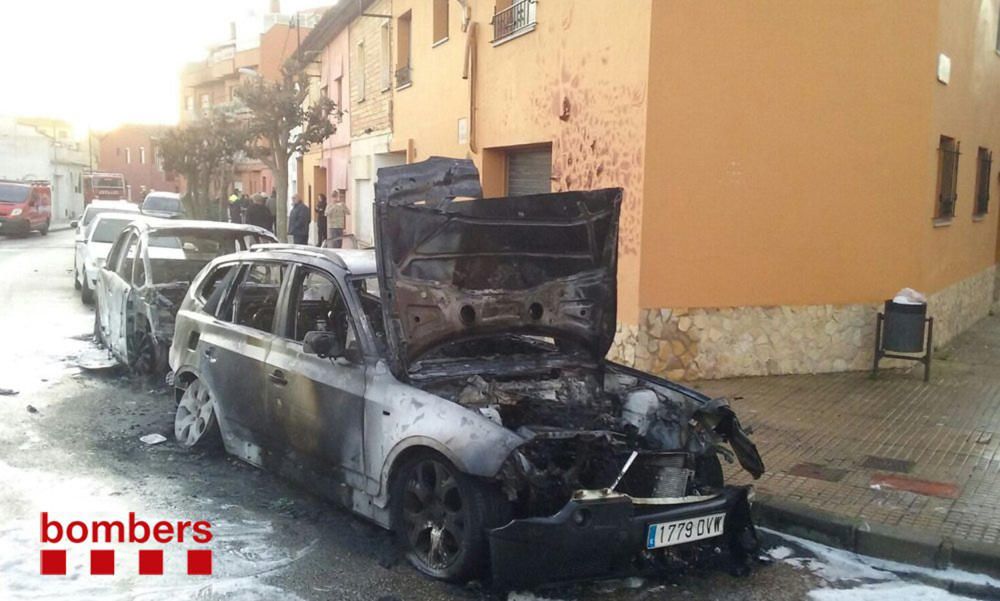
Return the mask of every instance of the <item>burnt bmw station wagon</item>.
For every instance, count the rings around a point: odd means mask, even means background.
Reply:
[[[725,485],[719,457],[736,460],[756,478],[765,470],[761,459],[727,402],[606,360],[615,329],[617,237],[621,192],[615,189],[484,199],[471,161],[436,158],[418,164],[380,169],[376,194],[376,251],[371,252],[270,244],[216,259],[195,279],[182,303],[169,358],[178,401],[174,434],[190,448],[222,444],[229,453],[299,481],[395,533],[407,558],[420,571],[438,578],[460,580],[489,575],[499,588],[666,569],[676,559],[713,553],[744,565],[758,544],[749,513],[750,487]]]

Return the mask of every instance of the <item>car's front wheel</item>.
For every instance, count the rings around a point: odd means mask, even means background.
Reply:
[[[209,390],[197,379],[190,383],[184,392],[178,404],[175,416],[174,432],[176,440],[183,446],[192,449],[205,450],[218,448],[221,443],[221,436],[215,410],[214,400]]]
[[[511,515],[509,505],[497,489],[487,483],[461,473],[443,457],[432,451],[411,456],[397,471],[391,490],[392,524],[406,557],[415,568],[432,577],[452,581],[466,580],[481,576],[488,561],[488,530],[506,523]]]

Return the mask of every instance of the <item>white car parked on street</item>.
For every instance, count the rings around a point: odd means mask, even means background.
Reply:
[[[76,243],[74,269],[76,286],[81,292],[81,298],[84,303],[89,304],[93,302],[97,281],[98,273],[105,262],[109,251],[123,229],[134,220],[141,217],[139,213],[122,213],[104,212],[93,219],[89,225],[85,227],[82,239]]]
[[[127,201],[109,201],[93,200],[85,208],[80,218],[71,222],[71,226],[75,228],[74,285],[76,289],[80,289],[82,282],[80,275],[81,267],[79,261],[81,245],[85,245],[89,227],[98,215],[111,212],[118,213],[132,213],[139,215],[139,206]]]

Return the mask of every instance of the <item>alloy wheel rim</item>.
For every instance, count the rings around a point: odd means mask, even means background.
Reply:
[[[195,381],[190,384],[180,401],[175,419],[175,438],[186,446],[192,446],[198,442],[207,430],[213,413],[213,407],[208,390]]]
[[[427,459],[416,464],[411,471],[403,492],[402,517],[405,535],[412,551],[420,562],[433,569],[446,569],[457,561],[461,554],[466,525],[466,511],[456,478],[441,462],[431,459]]]

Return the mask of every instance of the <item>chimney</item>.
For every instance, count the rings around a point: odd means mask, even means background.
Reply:
[[[275,14],[280,13],[280,0],[270,0],[270,13]]]
[[[230,39],[232,40],[236,40],[237,36],[237,25],[235,21],[231,21],[229,25],[230,25]]]

